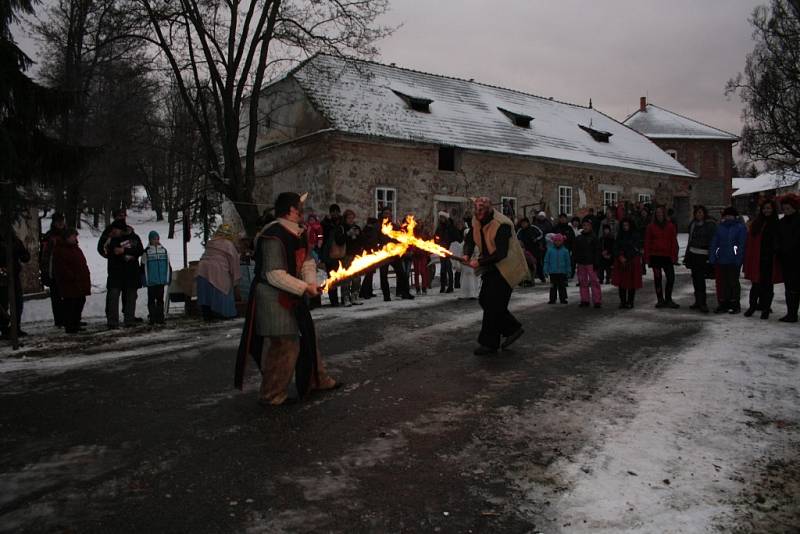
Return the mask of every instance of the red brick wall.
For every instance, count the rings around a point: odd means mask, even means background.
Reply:
[[[732,189],[732,142],[728,141],[677,139],[652,139],[656,144],[664,150],[677,150],[678,161],[700,177],[692,182],[692,192],[690,196],[693,204],[704,204],[708,206],[729,206]]]

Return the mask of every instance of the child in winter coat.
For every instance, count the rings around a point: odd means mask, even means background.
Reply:
[[[164,288],[170,284],[172,273],[167,250],[160,243],[160,235],[155,231],[151,231],[148,236],[149,244],[141,257],[141,263],[144,273],[145,286],[147,287],[149,320],[149,325],[164,324],[165,320]]]
[[[591,219],[585,218],[582,224],[582,231],[575,239],[573,247],[573,258],[575,262],[580,288],[581,307],[588,307],[590,303],[589,298],[591,289],[592,300],[596,309],[601,307],[602,297],[600,285],[595,268],[599,264],[600,254],[600,245],[599,240],[593,232]]]
[[[603,224],[600,239],[600,255],[598,271],[598,278],[601,283],[610,284],[611,278],[612,266],[614,262],[614,255],[615,239],[610,225]]]
[[[59,240],[53,252],[53,263],[58,267],[54,272],[54,279],[60,291],[61,300],[61,316],[66,333],[74,334],[79,332],[82,311],[84,307],[86,298],[91,292],[90,272],[85,257],[78,244],[78,232],[74,229],[65,230],[63,239]]]
[[[555,304],[557,295],[562,304],[567,304],[567,294],[566,289],[567,283],[567,279],[571,271],[571,259],[569,250],[564,246],[565,238],[562,234],[553,234],[547,251],[545,255],[543,268],[544,274],[550,277],[551,282],[550,297],[549,304]]]
[[[736,314],[741,312],[740,302],[741,292],[741,287],[739,279],[741,267],[744,261],[747,232],[745,225],[738,220],[738,211],[733,207],[727,207],[723,212],[721,221],[717,228],[709,249],[709,263],[718,266],[717,275],[720,286],[719,302],[715,312]]]

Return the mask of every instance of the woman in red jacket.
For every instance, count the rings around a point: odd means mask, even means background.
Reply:
[[[749,306],[744,315],[748,317],[752,316],[756,310],[761,310],[761,319],[768,319],[771,311],[770,307],[774,296],[774,284],[783,282],[779,263],[776,257],[775,245],[779,220],[777,206],[773,200],[768,200],[761,205],[758,216],[749,225],[745,249],[744,270],[745,278],[752,282],[749,298]]]
[[[667,219],[664,206],[658,206],[655,210],[653,222],[648,225],[646,229],[644,247],[644,260],[652,268],[654,276],[654,282],[657,298],[656,308],[679,308],[680,306],[672,300],[672,294],[675,278],[674,265],[677,261],[678,256],[677,231],[674,224]],[[666,287],[662,288],[662,270],[666,276]]]
[[[85,257],[78,244],[78,232],[74,229],[70,229],[65,232],[64,240],[60,242],[54,251],[55,278],[63,300],[63,321],[66,333],[72,334],[78,333],[79,329],[82,311],[85,304],[85,297],[91,293],[91,286],[90,273]]]

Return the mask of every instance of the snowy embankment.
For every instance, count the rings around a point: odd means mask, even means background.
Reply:
[[[107,260],[98,253],[97,246],[102,229],[95,229],[85,223],[83,228],[79,231],[79,244],[85,256],[91,273],[92,293],[87,299],[83,314],[84,320],[90,321],[105,317],[105,308],[107,265]],[[168,250],[173,269],[177,270],[183,268],[183,247],[181,227],[177,225],[175,238],[168,239],[168,221],[156,221],[155,211],[149,210],[135,211],[129,208],[127,220],[146,247],[149,232],[154,230],[159,233],[162,245]],[[25,302],[22,321],[24,330],[38,330],[39,323],[52,324],[52,311],[49,299],[38,299]],[[201,239],[193,236],[187,247],[187,261],[198,260],[204,251]],[[137,304],[137,317],[147,317],[147,303],[146,290],[140,289]],[[50,218],[42,219],[43,231],[50,228]],[[176,304],[176,309],[182,310],[182,304]]]

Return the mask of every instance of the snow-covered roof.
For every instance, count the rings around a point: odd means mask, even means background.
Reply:
[[[419,142],[540,158],[690,177],[696,176],[645,137],[604,114],[590,108],[565,103],[508,89],[360,60],[348,60],[326,55],[316,55],[291,72],[317,110],[324,115],[334,129],[354,134]],[[514,125],[514,115],[531,118],[529,127]],[[407,97],[411,98],[430,111],[414,111]],[[598,137],[609,142],[596,141]]]
[[[733,194],[733,196],[742,196],[760,192],[786,188],[795,187],[800,183],[800,174],[793,173],[788,171],[784,172],[775,171],[761,174],[755,178],[750,179],[747,183],[742,184]]]
[[[684,139],[701,139],[739,141],[738,136],[702,123],[652,104],[648,103],[644,111],[638,110],[622,122],[651,139],[665,138]]]
[[[732,189],[735,191],[740,189],[748,185],[755,177],[732,177]]]

